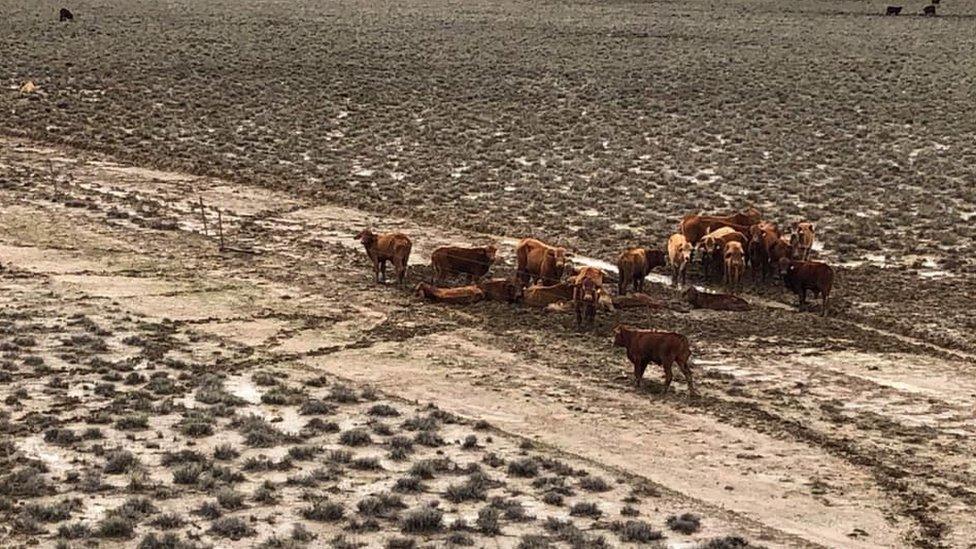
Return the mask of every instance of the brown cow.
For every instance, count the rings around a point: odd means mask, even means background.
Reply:
[[[806,291],[812,291],[815,297],[822,296],[822,308],[821,315],[826,317],[828,310],[828,299],[832,288],[834,271],[828,264],[821,262],[792,260],[784,258],[780,262],[780,270],[785,286],[799,297],[799,307],[802,311],[806,304]]]
[[[614,330],[614,346],[626,347],[628,357],[634,368],[635,387],[639,388],[647,365],[652,362],[662,366],[665,374],[665,384],[662,395],[669,390],[673,377],[672,368],[674,363],[677,363],[687,382],[690,395],[696,395],[691,369],[691,354],[689,341],[685,336],[677,333],[652,330],[642,330],[619,324]]]
[[[374,234],[370,229],[365,229],[356,235],[356,239],[361,241],[369,257],[373,263],[377,282],[386,283],[386,262],[390,261],[393,265],[398,284],[402,286],[407,269],[407,265],[412,246],[410,239],[405,235],[401,233]]]
[[[780,237],[780,231],[774,223],[764,221],[754,225],[750,229],[747,256],[751,269],[754,283],[758,284],[760,276],[764,282],[773,271],[769,261],[770,249]]]
[[[522,295],[522,300],[525,305],[532,307],[545,307],[553,303],[564,302],[568,302],[572,300],[574,287],[572,283],[563,281],[554,285],[546,286],[536,285],[525,288]]]
[[[710,309],[724,311],[746,311],[751,308],[745,300],[734,295],[702,292],[691,286],[685,293],[685,297],[690,304],[695,308]]]
[[[517,263],[517,276],[524,287],[534,282],[546,285],[554,285],[561,280],[566,264],[566,259],[569,255],[565,248],[551,246],[532,238],[525,238],[520,241],[516,247]]]
[[[421,281],[415,289],[416,294],[420,297],[433,301],[452,304],[459,304],[464,305],[476,303],[484,299],[485,295],[483,291],[476,286],[469,286],[450,288],[439,288]]]
[[[793,223],[790,238],[790,244],[793,250],[793,257],[799,260],[808,261],[815,239],[815,223],[798,221]]]
[[[710,232],[722,227],[730,227],[747,235],[748,227],[761,221],[760,211],[750,207],[746,212],[740,212],[729,216],[691,215],[686,215],[679,224],[679,232],[693,245],[697,244],[700,239]]]
[[[521,285],[511,279],[495,278],[494,279],[484,280],[478,283],[478,287],[485,293],[485,297],[490,300],[512,303],[516,303],[521,299],[522,293],[522,289]]]
[[[631,248],[621,253],[617,261],[619,279],[618,294],[625,295],[629,286],[633,286],[635,292],[642,292],[646,276],[650,273],[653,268],[665,265],[664,251],[644,248]]]
[[[677,285],[680,276],[682,285],[687,283],[687,273],[688,267],[691,261],[692,250],[692,246],[682,234],[673,234],[668,241],[668,259],[672,272],[672,285]]]
[[[452,275],[461,274],[466,274],[472,284],[485,275],[489,270],[496,257],[497,249],[493,244],[485,247],[472,247],[446,246],[437,248],[432,252],[431,259],[432,267],[434,272],[433,277],[436,282],[442,282]]]
[[[781,237],[772,243],[767,252],[770,269],[777,268],[782,260],[783,259],[793,259],[793,249],[786,237]]]
[[[726,245],[731,242],[737,242],[744,248],[747,244],[747,240],[744,234],[729,227],[722,227],[704,236],[699,243],[699,248],[701,252],[701,266],[703,275],[707,278],[713,270],[721,269],[723,265],[724,251]]]
[[[581,329],[584,318],[591,327],[595,318],[597,305],[601,298],[603,282],[605,276],[603,271],[594,267],[581,267],[573,280],[573,299],[576,316],[576,328]]]
[[[734,293],[736,289],[740,286],[741,278],[745,268],[744,251],[741,243],[734,241],[730,241],[725,245],[724,256],[724,276],[723,281],[730,290]]]
[[[615,308],[620,309],[648,308],[649,309],[661,309],[665,307],[664,303],[649,296],[643,293],[634,293],[627,295],[620,295],[612,297],[612,303]]]

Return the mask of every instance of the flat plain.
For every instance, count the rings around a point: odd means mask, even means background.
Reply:
[[[185,432],[264,430],[242,419],[261,412],[289,419],[292,412],[265,411],[268,391],[298,410],[306,400],[326,402],[332,386],[373,387],[406,417],[431,414],[428,402],[460,421],[432,430],[459,441],[448,453],[457,482],[476,477],[461,446],[468,433],[503,460],[551,460],[560,451],[618,487],[592,496],[610,514],[631,489],[649,490],[676,503],[639,512],[672,543],[697,543],[735,534],[765,545],[966,547],[976,535],[973,428],[976,275],[973,218],[976,213],[976,118],[971,113],[976,73],[976,1],[944,2],[937,18],[880,16],[885,6],[872,2],[451,2],[444,0],[398,2],[83,2],[72,24],[57,24],[55,3],[3,0],[0,24],[0,98],[2,225],[5,432],[4,475],[28,469],[52,454],[63,455],[86,481],[95,446],[112,453],[151,409],[117,395],[173,389],[173,401],[273,371],[276,382],[234,401],[248,413],[179,401],[149,432],[203,453],[201,476],[223,486],[207,434],[201,443]],[[685,212],[732,210],[750,205],[783,224],[802,218],[817,222],[821,257],[840,267],[831,318],[795,312],[779,284],[748,289],[754,310],[740,314],[671,310],[601,316],[594,333],[575,335],[568,316],[486,304],[466,309],[422,305],[405,292],[372,286],[365,260],[350,238],[361,227],[402,228],[417,236],[413,283],[425,277],[426,254],[439,243],[500,241],[531,234],[608,261],[629,244],[660,247]],[[701,368],[703,398],[659,397],[652,389],[633,391],[623,356],[608,346],[610,328],[618,321],[685,332],[694,341]],[[344,518],[314,534],[330,541],[343,534],[373,545],[400,531],[406,509],[380,517],[382,535],[354,529],[361,490],[327,498],[314,487],[289,489],[289,473],[254,469],[245,488],[282,484],[294,518],[303,504],[335,502],[347,509]],[[308,446],[324,487],[345,478],[391,481],[406,468],[382,459],[393,435],[381,435],[351,459],[379,457],[383,473],[328,461],[341,444],[337,433],[283,445]],[[55,541],[58,528],[37,526],[46,516],[19,492],[3,494],[9,539]],[[215,254],[193,208],[197,195],[223,211],[229,236],[258,255]],[[62,511],[96,531],[100,522],[132,511],[135,541],[155,531],[146,512],[64,504]],[[545,529],[545,503],[524,499],[536,521],[513,520],[505,546],[530,535],[570,544],[566,528]],[[95,484],[64,484],[69,471],[49,462],[37,495],[50,506]],[[83,409],[107,407],[106,440],[90,438],[57,390]],[[202,506],[207,485],[177,485],[167,475],[133,481],[164,486],[175,500]],[[684,506],[703,517],[704,530],[685,540],[664,523]],[[374,428],[367,402],[338,407],[341,430]],[[180,334],[188,340],[149,357],[138,342],[149,331]],[[491,496],[548,492],[509,474],[505,465]],[[180,539],[214,544],[213,517],[196,514]],[[443,530],[420,533],[419,543],[447,543],[449,521],[478,509],[446,509]],[[135,472],[168,458],[161,444],[135,451]],[[238,341],[232,358],[178,356],[206,352],[211,341]],[[609,544],[623,543],[619,522],[590,517]],[[491,450],[472,426],[487,419],[504,448]],[[291,299],[267,305],[267,288],[280,286]],[[664,300],[678,300],[670,288],[656,285],[649,291]],[[35,478],[3,476],[5,491]],[[519,448],[518,435],[542,444],[540,451]],[[228,475],[260,452],[245,449]],[[114,498],[127,498],[123,483],[109,483]],[[118,312],[95,313],[105,302],[118,302]],[[19,93],[29,79],[40,92]],[[220,381],[198,376],[202,364]]]

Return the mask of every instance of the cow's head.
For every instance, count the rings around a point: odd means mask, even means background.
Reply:
[[[731,242],[727,244],[725,251],[724,258],[726,262],[737,262],[742,260],[743,254],[743,250],[740,243],[736,242]]]
[[[786,276],[790,272],[795,269],[795,266],[790,258],[784,257],[779,259],[778,268],[780,276]]]
[[[684,265],[690,262],[693,250],[693,246],[689,242],[685,242],[680,246],[678,257],[679,261],[679,265]]]
[[[624,334],[627,328],[624,324],[619,324],[614,327],[613,333],[614,339],[614,346],[625,346],[626,343]]]
[[[558,247],[556,248],[549,248],[546,252],[547,258],[550,263],[557,272],[562,272],[566,266],[566,260],[569,255],[564,248]]]
[[[377,237],[372,231],[368,228],[359,232],[354,238],[358,240],[364,244],[367,248],[377,241]]]
[[[600,307],[605,310],[611,312],[615,312],[615,308],[611,297],[608,293],[601,288],[597,290],[597,302]]]

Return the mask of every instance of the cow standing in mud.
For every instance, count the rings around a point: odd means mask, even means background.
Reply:
[[[734,293],[741,286],[741,280],[745,267],[744,251],[740,242],[732,241],[725,245],[724,258],[724,274],[723,281],[727,288]]]
[[[828,300],[833,284],[834,270],[824,262],[790,260],[784,258],[780,262],[780,271],[786,288],[798,296],[800,310],[805,308],[807,291],[811,291],[816,299],[819,294],[822,298],[822,305],[821,316],[827,316],[828,310]]]
[[[678,232],[684,236],[688,242],[694,246],[708,233],[723,227],[729,227],[740,232],[747,232],[749,227],[761,221],[761,213],[754,208],[750,208],[745,211],[727,216],[717,216],[692,214],[684,216],[678,226]]]
[[[596,309],[603,296],[603,288],[604,274],[602,270],[592,267],[582,267],[577,273],[573,281],[573,299],[576,316],[576,329],[582,329],[584,319],[589,326],[593,325],[596,313]]]
[[[376,282],[381,283],[386,283],[386,261],[392,262],[398,285],[402,286],[404,281],[409,257],[412,247],[411,241],[405,234],[399,233],[374,234],[370,229],[365,229],[355,236],[363,245],[374,267]]]
[[[667,247],[668,255],[668,262],[670,266],[672,274],[672,285],[677,287],[680,276],[682,286],[687,284],[687,273],[689,265],[691,262],[693,247],[682,234],[674,234],[669,238]]]
[[[626,295],[628,287],[632,286],[635,292],[643,292],[645,279],[654,267],[665,266],[665,255],[663,251],[644,248],[631,248],[621,253],[617,262],[619,280],[618,285],[618,295]]]
[[[662,394],[666,394],[671,386],[673,375],[672,368],[676,362],[687,380],[689,395],[696,395],[691,368],[691,354],[689,341],[684,335],[672,332],[636,329],[625,325],[618,325],[614,330],[614,346],[625,348],[629,359],[633,366],[635,387],[639,389],[647,365],[653,362],[663,367],[665,375],[665,384]]]
[[[517,276],[523,286],[528,286],[532,281],[546,285],[552,285],[558,283],[562,278],[566,265],[566,260],[569,255],[565,248],[551,246],[533,238],[525,238],[520,241],[516,247],[517,267]]]
[[[497,248],[493,245],[482,247],[443,246],[434,250],[431,255],[431,263],[433,271],[433,281],[439,283],[454,275],[467,275],[470,284],[473,284],[487,274],[496,258]]]
[[[801,222],[793,223],[790,238],[790,243],[793,253],[793,257],[799,260],[808,261],[815,239],[815,224],[810,222]]]

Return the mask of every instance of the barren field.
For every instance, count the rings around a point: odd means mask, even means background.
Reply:
[[[972,547],[976,534],[976,322],[971,312],[976,303],[976,117],[972,113],[976,68],[976,0],[946,1],[937,18],[881,17],[882,2],[597,2],[443,1],[85,1],[73,6],[76,22],[58,25],[53,1],[0,0],[0,319],[0,544],[192,546],[459,545],[522,547],[658,544],[676,546]],[[568,245],[580,254],[605,261],[629,244],[661,247],[684,212],[732,210],[748,205],[783,223],[801,218],[818,222],[819,256],[840,267],[830,319],[796,312],[779,284],[748,290],[749,313],[688,312],[672,289],[655,283],[648,292],[669,305],[661,312],[602,315],[592,333],[575,334],[570,316],[487,303],[463,309],[423,304],[403,290],[376,287],[353,233],[366,226],[403,229],[415,238],[411,283],[424,279],[430,250],[443,243],[501,242],[500,276],[511,272],[511,239],[530,234]],[[610,328],[618,321],[684,332],[694,344],[703,396],[657,395],[659,372],[648,371],[649,389],[634,391],[624,355],[609,345]],[[211,234],[217,208],[230,244],[246,253],[217,253]],[[211,212],[208,237],[196,208],[201,197]],[[18,91],[30,79],[37,92]]]

